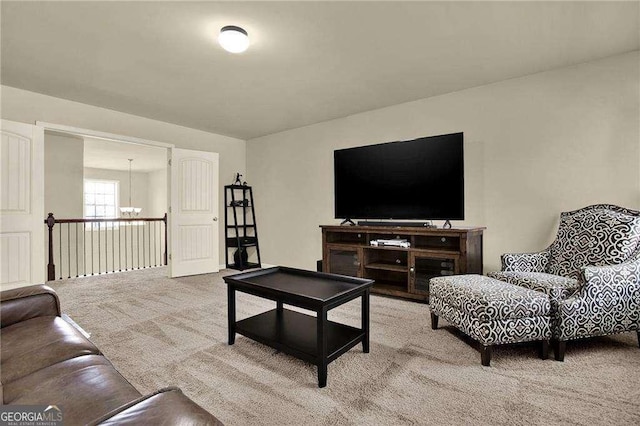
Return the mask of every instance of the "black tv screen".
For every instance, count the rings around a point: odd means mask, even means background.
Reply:
[[[345,219],[412,219],[435,220],[464,220],[464,178],[463,155],[463,132],[439,136],[426,137],[408,141],[393,142],[338,150],[334,151],[335,217]]]

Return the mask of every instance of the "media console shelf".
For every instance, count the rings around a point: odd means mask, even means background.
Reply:
[[[376,280],[371,292],[428,302],[430,279],[438,276],[464,274],[483,274],[482,240],[484,227],[442,228],[393,227],[381,226],[348,226],[326,225],[320,227],[322,231],[323,257],[322,263],[323,271],[338,274]],[[411,243],[409,248],[382,246],[371,246],[370,241],[380,239],[399,239],[406,239]]]

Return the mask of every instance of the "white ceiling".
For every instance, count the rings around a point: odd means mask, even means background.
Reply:
[[[628,2],[170,2],[1,2],[1,78],[2,84],[235,137],[246,139],[365,111],[618,54],[639,49],[639,2]],[[240,25],[248,31],[252,44],[247,52],[236,56],[223,51],[214,40],[223,25]]]
[[[108,140],[89,138],[84,137],[84,167],[114,170],[129,171],[129,165],[128,159],[134,159],[131,165],[133,172],[149,172],[166,168],[167,162],[167,149],[128,143],[116,142]]]

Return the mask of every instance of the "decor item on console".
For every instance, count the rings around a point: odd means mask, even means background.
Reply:
[[[158,424],[202,425],[222,425],[217,419],[183,394],[177,387],[165,388],[143,397],[113,366],[103,355],[98,348],[74,327],[61,318],[59,298],[52,289],[43,285],[35,285],[0,292],[0,306],[1,322],[0,335],[2,342],[0,365],[1,376],[0,397],[3,405],[53,405],[61,408],[64,424],[72,425]]]
[[[614,205],[600,204],[586,207],[573,211],[561,213],[559,229],[555,241],[543,251],[535,253],[503,254],[502,259],[502,271],[487,274],[496,279],[546,293],[550,296],[552,312],[552,328],[556,360],[563,361],[567,340],[632,331],[637,331],[640,344],[640,212]]]

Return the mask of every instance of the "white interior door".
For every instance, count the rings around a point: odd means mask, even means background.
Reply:
[[[0,289],[4,290],[44,282],[45,277],[44,234],[44,133],[43,128],[27,124],[1,120],[0,127],[1,140],[0,145]]]
[[[169,215],[170,227],[169,245],[170,249],[169,270],[170,277],[175,277],[215,272],[219,272],[219,258],[218,183],[219,155],[215,153],[171,148],[170,183],[170,211]]]

